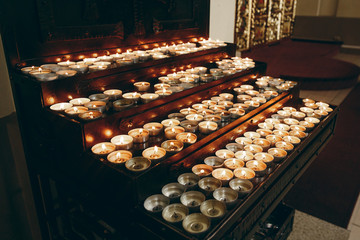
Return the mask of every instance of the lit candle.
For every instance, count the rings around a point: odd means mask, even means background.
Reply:
[[[116,146],[113,144],[109,142],[102,142],[93,146],[91,149],[92,152],[97,155],[102,156],[106,155],[112,152],[116,149]]]
[[[272,130],[266,129],[258,129],[255,131],[261,135],[261,137],[265,137],[272,134],[274,132]]]
[[[203,100],[201,103],[208,106],[216,105],[217,103],[217,102],[210,100]]]
[[[216,179],[217,179],[221,180],[222,184],[222,186],[226,186],[231,179],[232,179],[234,175],[232,171],[228,169],[224,168],[217,168],[212,171],[212,176]]]
[[[239,167],[241,168],[237,168],[234,170],[234,174],[236,178],[245,179],[251,180],[254,179],[255,175],[256,175],[254,171],[251,169],[243,167]]]
[[[274,158],[274,162],[276,162],[276,163],[281,161],[287,156],[287,152],[285,150],[278,148],[270,148],[268,151],[268,153],[272,155]]]
[[[66,61],[57,63],[59,64],[57,65],[68,67],[68,66],[76,64],[76,63],[69,60]]]
[[[111,153],[107,156],[107,160],[112,163],[118,164],[122,164],[126,162],[127,161],[132,158],[132,153],[128,151],[124,150],[118,150],[120,151],[115,151]]]
[[[252,139],[250,138],[243,137],[239,137],[235,139],[235,142],[243,147],[246,145],[251,144],[252,144]]]
[[[254,156],[251,152],[247,151],[237,151],[235,154],[235,156],[236,158],[244,161],[248,161],[253,159],[254,157]]]
[[[289,132],[282,130],[275,130],[274,129],[273,134],[278,136],[281,137],[288,136],[289,134]]]
[[[88,109],[88,108],[80,106],[76,106],[78,107],[73,107],[66,109],[65,108],[65,113],[70,116],[72,117],[76,117],[77,116],[81,113],[83,113],[89,110]]]
[[[156,146],[145,149],[142,153],[142,156],[151,160],[159,160],[166,156],[166,151],[165,149],[160,147],[159,147]]]
[[[186,115],[186,119],[188,120],[195,121],[199,122],[203,120],[203,116],[199,114],[188,114],[190,115]]]
[[[83,73],[87,72],[89,68],[88,65],[84,64],[76,64],[74,65],[70,65],[69,68],[71,68],[71,69],[81,73]]]
[[[136,128],[131,130],[128,132],[128,135],[132,137],[134,143],[143,143],[148,141],[149,139],[149,135],[150,135],[148,130],[140,128]]]
[[[25,67],[21,68],[21,70],[24,74],[28,74],[32,71],[37,70],[39,70],[40,67],[36,66],[32,66],[30,67]]]
[[[157,83],[159,84],[155,84],[154,87],[155,91],[166,89],[167,89],[171,86],[169,84],[161,83]]]
[[[192,172],[198,176],[203,177],[208,176],[212,173],[213,169],[211,166],[204,164],[199,164],[192,167]]]
[[[294,147],[291,143],[283,141],[280,141],[276,143],[275,146],[277,148],[283,149],[288,152],[292,151],[294,148]]]
[[[178,140],[166,140],[168,141],[164,141],[161,145],[161,147],[165,149],[166,151],[167,152],[171,154],[179,152],[183,149],[183,142]]]
[[[141,98],[141,100],[144,104],[147,103],[148,103],[157,99],[158,97],[159,99],[159,95],[154,93],[144,93],[146,94],[142,94],[140,98]]]
[[[209,134],[217,130],[218,126],[219,125],[215,122],[209,121],[204,121],[199,123],[199,131],[203,134]]]
[[[181,109],[180,112],[181,113],[185,115],[193,114],[197,113],[197,110],[190,108],[183,108],[185,109]]]
[[[165,128],[169,127],[178,126],[180,123],[181,122],[175,119],[166,119],[161,122],[161,123]]]
[[[306,114],[302,112],[299,112],[295,111],[297,112],[292,112],[291,115],[292,117],[300,121],[301,120],[305,118],[306,116]]]
[[[279,123],[281,124],[276,124],[275,123],[274,128],[278,130],[289,131],[290,128],[291,127],[286,124],[283,124]]]
[[[70,103],[63,102],[61,103],[57,103],[50,106],[50,108],[51,110],[61,112],[72,107],[73,105]]]
[[[192,108],[196,110],[206,109],[209,107],[207,105],[198,103],[199,104],[194,104],[193,103]]]
[[[300,121],[299,124],[300,126],[304,126],[306,129],[306,131],[310,131],[315,126],[314,123],[313,123],[306,121]]]
[[[281,123],[279,119],[270,118],[266,118],[268,119],[265,119],[265,123],[269,123],[274,125],[275,124],[280,124]]]
[[[262,151],[267,151],[269,148],[271,144],[272,143],[268,140],[263,138],[257,138],[253,140],[253,144],[258,145],[262,148]]]
[[[260,146],[255,144],[250,144],[245,146],[244,145],[244,150],[252,153],[253,154],[260,152],[264,151],[262,150],[264,149]]]
[[[232,94],[226,93],[222,93],[220,94],[219,95],[219,96],[227,101],[232,101],[234,97],[234,95]]]
[[[164,88],[163,89],[155,91],[155,94],[157,94],[161,97],[164,97],[169,96],[173,93],[170,89]]]
[[[237,96],[237,100],[239,103],[243,103],[247,101],[251,100],[252,97],[248,95],[239,95]]]
[[[221,105],[210,105],[209,108],[210,110],[217,111],[222,111],[226,109],[225,106]]]
[[[72,105],[77,106],[81,106],[91,101],[90,100],[89,98],[76,98],[74,99],[73,99],[69,101]]]
[[[79,114],[78,117],[83,120],[86,121],[90,121],[95,120],[101,117],[102,115],[102,113],[98,111],[94,111],[96,110],[92,111],[89,111],[82,113]]]
[[[111,140],[111,143],[115,144],[116,148],[116,149],[121,150],[128,150],[132,148],[133,146],[133,137],[132,137],[128,135],[116,135],[118,136],[114,136]]]
[[[232,151],[225,149],[219,149],[221,150],[217,150],[215,153],[216,156],[223,159],[234,158],[235,156],[235,155]]]
[[[185,132],[177,134],[176,139],[184,143],[185,144],[192,144],[196,142],[197,140],[197,136],[193,133],[188,132]]]
[[[251,160],[246,163],[246,167],[254,171],[257,177],[258,176],[264,176],[266,174],[266,170],[267,166],[263,161],[259,160]]]
[[[140,93],[134,92],[131,92],[123,94],[123,98],[128,99],[134,100],[136,102],[138,101],[141,95]]]
[[[233,106],[233,102],[229,101],[220,101],[219,100],[218,105],[223,106],[227,109],[231,108]]]
[[[260,138],[261,137],[259,133],[252,131],[247,131],[249,132],[245,132],[244,135],[243,133],[244,137],[252,139],[252,140],[256,138]]]
[[[152,123],[148,123],[143,126],[143,128],[149,131],[150,135],[150,136],[154,136],[158,135],[162,132],[163,128],[163,125],[160,123],[154,122],[150,122]]]
[[[277,135],[267,135],[265,138],[271,142],[271,146],[275,146],[276,142],[281,141],[282,141],[282,137]]]
[[[262,152],[261,153],[257,153],[254,155],[254,159],[259,161],[263,161],[269,168],[272,165],[274,158],[271,154]]]
[[[258,126],[259,128],[264,129],[272,130],[274,127],[274,125],[270,123],[262,122],[263,123],[259,123]]]
[[[101,101],[91,101],[87,103],[84,106],[89,109],[91,110],[95,110],[103,113],[104,112],[106,111],[106,107],[107,107],[105,102]]]
[[[235,168],[243,167],[245,163],[241,160],[236,158],[230,158],[224,161],[224,166],[232,170],[237,169]]]
[[[320,120],[316,118],[312,117],[306,117],[304,120],[310,123],[317,124],[321,121]]]
[[[290,131],[289,134],[290,136],[294,136],[300,138],[300,139],[304,139],[307,135],[305,132],[301,131],[297,131],[293,130],[294,131]]]
[[[295,119],[291,118],[286,118],[283,120],[285,124],[290,125],[298,125],[299,123],[299,121]]]
[[[134,84],[135,90],[140,92],[144,92],[148,91],[150,87],[150,83],[146,82],[137,82],[135,83]]]
[[[114,100],[113,101],[118,99],[121,98],[122,94],[122,91],[117,89],[109,89],[111,90],[107,90],[103,92],[106,96],[108,96],[110,100]]]
[[[77,74],[77,71],[75,70],[59,70],[61,71],[57,71],[56,74],[62,77],[71,77]]]
[[[186,130],[182,127],[178,126],[173,126],[165,128],[165,137],[168,139],[176,139],[177,134],[184,132]]]

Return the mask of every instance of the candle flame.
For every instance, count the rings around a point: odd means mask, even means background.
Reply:
[[[119,140],[119,144],[124,144],[124,139],[122,135]]]
[[[175,128],[172,128],[171,130],[174,134],[175,132]]]
[[[74,107],[73,111],[74,109],[74,112],[78,112],[79,111],[77,107]]]
[[[243,169],[241,172],[241,175],[244,177],[246,177],[246,173]]]
[[[105,144],[101,144],[101,146],[102,150],[106,150],[106,145]]]
[[[144,129],[139,129],[139,133],[142,134],[143,130]]]
[[[156,145],[154,148],[154,153],[157,153],[158,151],[158,147]]]
[[[121,158],[121,153],[119,152],[116,154],[116,158],[119,159]]]
[[[205,172],[202,168],[200,171],[201,174],[205,173]]]

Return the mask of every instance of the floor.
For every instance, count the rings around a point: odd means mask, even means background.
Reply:
[[[344,229],[319,219],[296,210],[293,230],[288,239],[293,240],[307,239],[308,240],[347,240],[356,240],[360,239],[360,194],[359,196],[347,229]],[[300,98],[311,98],[319,101],[323,101],[335,105],[339,105],[346,97],[353,88],[348,88],[348,89],[324,91],[306,90],[300,91]],[[340,53],[333,58],[350,62],[360,66],[360,55]],[[358,80],[360,83],[360,76]]]

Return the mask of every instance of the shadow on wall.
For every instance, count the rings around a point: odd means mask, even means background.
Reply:
[[[360,47],[360,33],[359,29],[360,23],[360,18],[350,18],[328,17],[299,16],[296,16],[294,30],[293,34],[293,38],[307,39],[312,40],[337,41],[341,41],[345,45],[357,46]]]

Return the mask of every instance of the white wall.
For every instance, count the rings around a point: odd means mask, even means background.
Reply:
[[[9,79],[4,52],[2,43],[1,34],[0,36],[0,118],[4,117],[10,114],[15,111],[15,108],[12,95],[10,82]]]
[[[297,16],[335,16],[336,14],[338,4],[339,0],[297,0],[296,13]]]
[[[234,41],[235,14],[236,10],[236,0],[210,0],[210,18],[209,31],[209,35],[211,39],[216,39],[224,41],[233,43]]]

